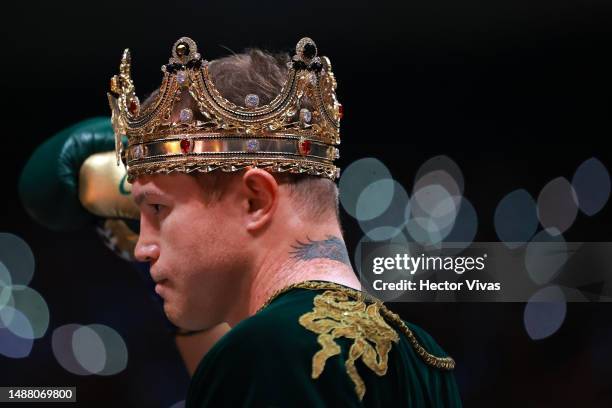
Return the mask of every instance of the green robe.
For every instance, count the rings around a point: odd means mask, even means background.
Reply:
[[[353,296],[361,293],[339,285],[320,282],[306,282],[311,288],[292,288],[280,294],[253,316],[241,322],[219,340],[200,363],[191,381],[185,407],[356,407],[460,407],[461,402],[452,370],[454,363],[427,332],[412,324],[407,324],[394,314],[381,312],[377,302],[364,301]]]

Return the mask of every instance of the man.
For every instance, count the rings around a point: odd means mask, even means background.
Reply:
[[[460,405],[452,373],[453,363],[424,331],[405,323],[378,301],[364,295],[349,262],[338,219],[337,189],[332,181],[339,176],[335,164],[342,109],[335,96],[336,84],[328,58],[318,57],[315,43],[307,37],[298,42],[295,56],[288,62],[257,51],[209,63],[201,58],[194,41],[184,36],[174,44],[160,89],[140,107],[131,78],[129,51],[125,51],[119,74],[112,79],[109,97],[117,139],[117,155],[122,155],[121,135],[127,135],[126,161],[129,180],[133,182],[133,196],[141,211],[140,235],[134,254],[139,260],[150,262],[156,292],[163,298],[166,315],[177,326],[194,331],[208,331],[224,321],[232,327],[205,356],[192,379],[186,406],[317,406]]]
[[[215,343],[202,360],[193,376],[186,406],[460,406],[460,401],[452,372],[455,363],[422,329],[404,322],[381,303],[359,291],[359,282],[351,268],[339,223],[335,164],[342,110],[335,97],[336,84],[328,59],[317,56],[316,44],[308,38],[301,39],[291,60],[254,50],[208,63],[202,59],[193,40],[184,37],[175,42],[160,90],[141,105],[134,92],[128,52],[124,53],[119,76],[112,78],[109,99],[113,112],[117,156],[125,160],[134,199],[140,208],[140,235],[134,252],[137,259],[150,263],[150,271],[168,318],[183,331]],[[125,150],[121,135],[128,135]]]

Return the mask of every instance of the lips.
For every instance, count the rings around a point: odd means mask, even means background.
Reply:
[[[166,286],[164,285],[167,281],[167,279],[163,279],[157,282],[156,281],[155,291],[157,294],[163,297],[162,292],[163,294],[163,288]]]

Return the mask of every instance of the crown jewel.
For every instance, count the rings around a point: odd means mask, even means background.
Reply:
[[[112,112],[112,122],[115,133],[117,163],[123,158],[127,168],[129,181],[142,174],[223,170],[236,171],[249,166],[255,166],[276,172],[302,173],[334,179],[339,176],[339,169],[332,163],[338,156],[339,130],[342,108],[335,96],[336,81],[328,58],[319,56],[315,42],[309,38],[303,38],[297,43],[296,54],[288,64],[287,77],[278,95],[267,104],[261,106],[259,96],[255,94],[245,95],[244,106],[237,105],[226,99],[216,88],[209,72],[209,62],[203,59],[195,42],[187,37],[182,37],[172,46],[172,55],[167,64],[162,66],[163,78],[159,91],[152,102],[142,107],[136,94],[130,71],[131,57],[128,48],[124,51],[118,74],[112,78],[108,97]],[[122,143],[122,136],[127,136],[127,148]],[[310,109],[302,106],[306,100]]]

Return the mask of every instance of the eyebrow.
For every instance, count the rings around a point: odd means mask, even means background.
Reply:
[[[155,192],[149,191],[144,191],[135,196],[134,197],[134,201],[139,207],[141,204],[146,198],[151,197],[157,197],[161,198],[165,197],[161,194]]]

